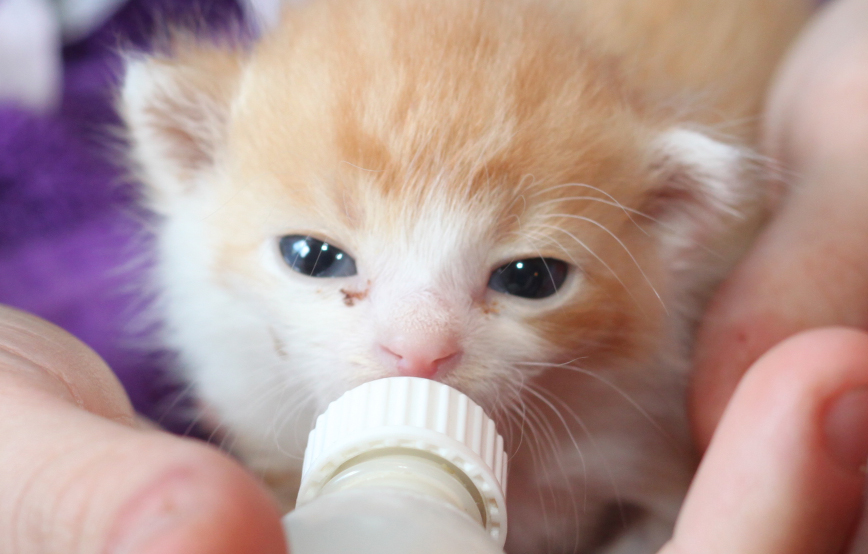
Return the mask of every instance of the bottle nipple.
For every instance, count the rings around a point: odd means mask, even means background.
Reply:
[[[507,528],[505,494],[507,463],[503,440],[497,432],[494,422],[467,396],[439,382],[413,377],[392,377],[366,383],[349,391],[332,403],[318,419],[308,441],[297,503],[299,507],[322,495],[344,490],[366,487],[390,487],[439,498],[461,510],[483,527],[499,546],[504,546]]]

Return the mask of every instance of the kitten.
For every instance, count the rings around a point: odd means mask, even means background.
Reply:
[[[694,467],[685,414],[684,395],[691,332],[706,298],[754,232],[763,214],[763,183],[751,151],[763,93],[776,61],[807,14],[800,0],[325,0],[288,12],[274,30],[250,48],[178,39],[168,52],[130,58],[120,101],[149,206],[160,218],[155,230],[160,311],[167,344],[179,352],[179,367],[226,436],[227,447],[268,480],[285,500],[293,498],[306,435],[316,414],[347,389],[369,380],[400,374],[437,379],[467,393],[497,418],[511,445],[509,552],[653,552],[667,537]]]

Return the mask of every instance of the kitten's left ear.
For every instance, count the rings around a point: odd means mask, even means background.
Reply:
[[[241,55],[229,49],[187,41],[177,41],[168,54],[128,59],[120,100],[120,110],[127,125],[133,156],[143,173],[142,177],[155,200],[159,202],[193,189],[202,172],[213,166],[224,145],[232,100],[235,95],[241,68]]]
[[[717,249],[717,238],[756,220],[763,207],[764,194],[759,176],[758,165],[749,150],[718,141],[698,131],[677,127],[660,134],[653,146],[651,168],[653,186],[647,195],[641,210],[659,222],[661,235],[670,255],[683,257],[697,250]]]

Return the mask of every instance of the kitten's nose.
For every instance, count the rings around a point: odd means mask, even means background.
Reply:
[[[460,344],[455,336],[411,336],[398,334],[387,341],[382,342],[379,346],[394,365],[399,375],[433,379],[438,374],[449,370],[457,362],[461,355]]]

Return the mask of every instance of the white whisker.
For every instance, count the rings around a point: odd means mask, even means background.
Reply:
[[[622,495],[613,474],[612,475],[611,467],[607,460],[603,450],[582,419],[575,412],[567,402],[552,392],[540,387],[537,392],[544,394],[553,401],[558,402],[583,430],[592,446],[604,462],[603,467],[609,479],[610,484],[620,512],[623,520],[624,516]]]
[[[629,394],[614,383],[595,372],[582,368],[570,365],[533,362],[516,362],[517,364],[538,367],[547,367],[551,368],[564,369],[588,376],[599,381],[613,390],[623,398],[659,432],[665,438],[674,445],[678,444],[676,440],[635,400]]]
[[[604,268],[608,270],[633,300],[641,310],[641,304],[633,294],[631,290],[610,265],[606,262],[583,241],[568,231],[556,226],[544,224],[538,224],[537,226],[558,231],[565,234],[574,240],[594,257]],[[558,242],[555,243],[563,248]],[[574,264],[579,265],[573,260],[572,260]]]
[[[648,235],[647,231],[642,227],[633,219],[631,214],[639,215],[655,221],[653,218],[639,211],[627,207],[620,202],[613,196],[607,192],[597,187],[582,183],[565,183],[567,184],[556,185],[531,195],[533,197],[556,190],[567,188],[586,188],[599,193],[605,196],[607,200],[589,196],[572,197],[560,199],[554,199],[543,202],[537,205],[542,206],[563,201],[580,199],[585,200],[595,200],[621,209],[627,217],[639,230]]]
[[[579,457],[585,482],[587,482],[587,466],[585,457],[566,420],[557,408],[540,393],[533,389],[535,387],[528,386],[525,390],[536,398],[552,411],[561,423]],[[567,475],[560,456],[555,455],[558,461],[558,465],[562,468],[562,473],[570,493],[569,497],[573,500],[572,504],[576,527],[578,530],[580,517],[578,507],[575,502],[575,491],[573,490],[574,480]],[[586,511],[588,502],[587,493],[587,485],[583,489],[582,501],[583,511]],[[577,535],[574,550],[578,549],[579,538]]]
[[[616,234],[600,223],[591,218],[572,214],[550,214],[546,218],[562,217],[570,219],[574,219],[587,222],[603,230],[617,242],[621,246],[631,259],[636,266],[642,276],[660,302],[665,312],[669,313],[668,309],[660,294],[656,289],[636,258],[627,246]]]

